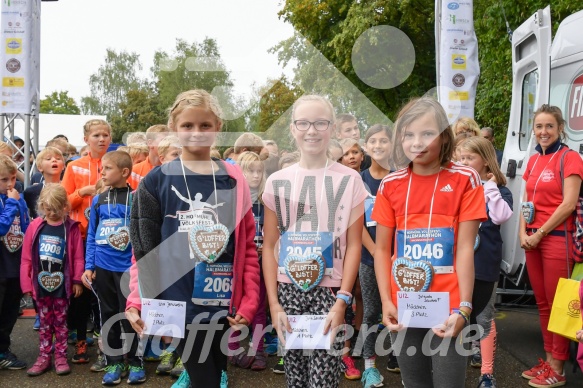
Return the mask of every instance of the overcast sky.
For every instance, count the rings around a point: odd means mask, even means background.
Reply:
[[[200,42],[207,36],[215,39],[219,45],[221,56],[234,79],[236,92],[241,95],[248,94],[254,81],[261,85],[269,77],[277,77],[283,73],[278,65],[276,55],[267,53],[268,48],[293,35],[293,27],[279,19],[277,13],[283,7],[278,0],[60,0],[56,2],[43,2],[41,17],[41,98],[57,90],[66,90],[79,103],[80,97],[89,95],[89,78],[104,61],[106,48],[139,53],[145,76],[152,65],[154,52],[160,49],[172,53],[177,37],[190,42]]]

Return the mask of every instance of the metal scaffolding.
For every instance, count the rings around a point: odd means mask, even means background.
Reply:
[[[34,106],[31,114],[0,114],[0,128],[2,129],[3,139],[6,143],[12,147],[14,151],[13,158],[17,164],[19,169],[24,175],[24,188],[29,186],[32,171],[34,171],[35,161],[36,155],[39,149],[38,139],[39,123],[38,115]],[[20,121],[24,123],[24,144],[22,148],[18,147],[15,143],[15,124]]]

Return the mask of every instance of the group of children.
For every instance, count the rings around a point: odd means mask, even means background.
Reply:
[[[214,97],[201,89],[180,93],[170,110],[169,124],[150,127],[140,145],[107,153],[112,131],[107,121],[91,120],[83,127],[89,154],[68,164],[60,185],[64,161],[60,150],[48,147],[39,154],[36,164],[43,175],[37,198],[26,205],[14,188],[17,168],[9,157],[0,156],[0,233],[3,237],[0,254],[0,368],[19,369],[26,367],[10,351],[10,333],[17,317],[20,291],[32,294],[40,316],[40,355],[27,374],[34,376],[50,370],[52,352],[56,374],[70,373],[66,352],[68,332],[76,329],[76,349],[72,362],[88,362],[86,328],[94,297],[97,302],[104,357],[93,370],[104,370],[103,385],[117,385],[126,374],[131,385],[146,380],[139,338],[144,335],[145,318],[141,316],[143,298],[186,302],[184,338],[162,337],[158,373],[165,374],[178,367],[176,387],[227,387],[227,364],[258,370],[266,369],[263,333],[270,320],[282,348],[291,329],[289,315],[325,315],[323,331],[331,334],[331,350],[280,349],[288,387],[336,387],[342,370],[349,379],[362,378],[363,387],[381,387],[384,381],[376,365],[377,328],[381,322],[391,331],[392,344],[400,342],[404,351],[394,350],[405,386],[463,387],[467,357],[457,351],[453,340],[471,322],[480,324],[483,360],[480,387],[496,386],[492,374],[495,339],[493,298],[499,273],[500,225],[512,215],[512,200],[497,163],[492,143],[476,137],[465,142],[458,163],[454,163],[454,136],[443,109],[436,101],[424,97],[404,105],[393,128],[378,124],[368,129],[365,136],[366,155],[353,134],[354,116],[336,117],[334,108],[324,96],[304,95],[293,104],[290,131],[299,153],[280,158],[281,169],[267,176],[261,150],[242,146],[229,162],[211,156],[215,139],[222,126],[222,110]],[[402,267],[422,267],[427,275],[422,291],[449,293],[449,306],[443,326],[431,329],[408,328],[402,342],[403,324],[398,313],[397,292],[413,290],[405,286]],[[362,344],[350,347],[342,329],[356,299],[355,325]],[[252,331],[250,351],[241,351],[239,340],[249,324]],[[420,351],[427,336],[433,349],[444,347],[446,352],[430,355]],[[355,367],[351,355],[362,353],[366,370],[361,374]],[[206,251],[200,242],[210,235],[215,242]],[[224,336],[230,337],[227,352],[220,347]],[[334,136],[346,132],[348,136],[336,143]],[[404,352],[412,345],[419,350],[414,355]],[[31,208],[38,212],[31,223],[28,217]]]

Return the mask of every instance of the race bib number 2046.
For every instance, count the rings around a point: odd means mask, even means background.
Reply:
[[[432,266],[436,274],[453,273],[454,255],[454,232],[453,228],[423,228],[421,229],[410,229],[406,230],[406,238],[404,230],[397,230],[397,257],[408,257],[414,261],[422,260],[429,262]]]

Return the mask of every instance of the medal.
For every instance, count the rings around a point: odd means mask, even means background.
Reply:
[[[109,234],[106,240],[109,246],[119,251],[125,251],[130,244],[130,232],[127,226],[119,227],[116,232]]]
[[[210,264],[215,263],[221,254],[223,254],[227,246],[229,239],[229,231],[227,227],[219,223],[211,226],[195,225],[189,231],[188,236],[190,247],[195,256],[200,260]]]
[[[392,273],[397,285],[401,291],[414,292],[424,292],[429,289],[433,275],[433,267],[427,261],[414,261],[404,257],[400,257],[395,260],[392,266]]]
[[[38,282],[41,287],[48,292],[52,292],[59,288],[62,284],[64,280],[64,276],[62,272],[58,271],[52,273],[47,271],[43,271],[38,274]]]
[[[531,224],[534,220],[535,210],[533,202],[528,201],[530,202],[522,202],[521,207],[521,211],[522,215],[526,222],[526,224]]]
[[[308,292],[317,286],[321,281],[323,277],[325,269],[325,263],[322,257],[317,254],[311,254],[302,256],[293,254],[289,254],[284,261],[285,270],[287,275],[294,285],[304,292]]]
[[[121,219],[111,219],[110,203],[111,204],[110,198],[111,188],[109,189],[107,198],[108,208],[108,219],[101,221],[98,226],[98,230],[107,229],[105,241],[109,246],[119,251],[125,251],[130,245],[130,231],[127,225],[127,215],[130,211],[128,205],[131,201],[131,194],[128,188],[125,205],[126,213],[124,214],[123,225],[124,226],[116,227],[121,224]],[[114,204],[117,205],[117,190],[114,197]],[[104,227],[103,225],[107,221],[111,227]],[[97,240],[96,238],[96,243],[100,243]],[[100,233],[102,236],[104,233]]]
[[[24,238],[24,234],[20,232],[14,233],[11,229],[6,235],[2,237],[2,240],[6,248],[9,252],[13,253],[20,249],[23,243]]]
[[[87,220],[90,220],[90,207],[87,207],[84,211],[84,215]]]

